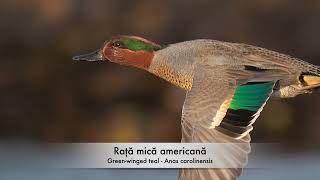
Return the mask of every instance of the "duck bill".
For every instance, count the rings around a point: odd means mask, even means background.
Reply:
[[[98,50],[97,50],[91,53],[82,55],[75,56],[71,59],[78,61],[103,61],[104,59],[102,52],[102,50],[100,49]]]

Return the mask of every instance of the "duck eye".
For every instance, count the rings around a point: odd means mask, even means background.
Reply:
[[[119,41],[117,41],[113,43],[113,46],[116,47],[122,47],[122,43]]]

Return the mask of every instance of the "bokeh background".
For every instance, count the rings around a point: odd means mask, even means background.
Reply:
[[[180,115],[185,92],[154,76],[140,70],[107,63],[74,62],[70,57],[97,49],[111,36],[121,34],[138,35],[162,44],[173,43],[193,39],[204,38],[252,44],[291,55],[320,66],[320,1],[306,0],[234,0],[216,1],[166,0],[162,1],[146,0],[133,1],[115,0],[31,0],[27,1],[15,0],[0,0],[0,141],[21,140],[44,142],[180,142]],[[318,152],[320,148],[320,120],[319,115],[320,93],[283,100],[270,100],[256,123],[252,135],[253,142],[279,142],[285,151],[303,152],[311,150]]]

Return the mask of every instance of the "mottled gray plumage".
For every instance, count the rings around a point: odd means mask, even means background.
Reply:
[[[203,40],[196,40],[183,42],[170,45],[168,47],[156,52],[156,55],[149,69],[149,71],[167,80],[172,83],[185,89],[190,91],[192,84],[192,80],[194,68],[196,64],[200,64],[212,66],[225,66],[235,68],[240,70],[244,70],[245,66],[252,66],[269,71],[262,73],[257,73],[255,77],[250,80],[255,81],[260,81],[274,79],[279,79],[280,91],[276,93],[281,97],[290,97],[308,92],[308,89],[301,87],[292,87],[301,84],[298,78],[304,72],[316,75],[320,75],[320,71],[319,67],[293,57],[258,47],[245,44],[231,43],[205,39]],[[294,92],[288,92],[288,87],[293,88],[289,90]],[[173,72],[175,76],[171,76]]]

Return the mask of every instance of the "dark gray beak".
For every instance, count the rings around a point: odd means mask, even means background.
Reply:
[[[104,57],[103,57],[101,49],[100,49],[96,51],[91,53],[82,55],[75,56],[71,59],[78,61],[103,61],[104,59]]]

